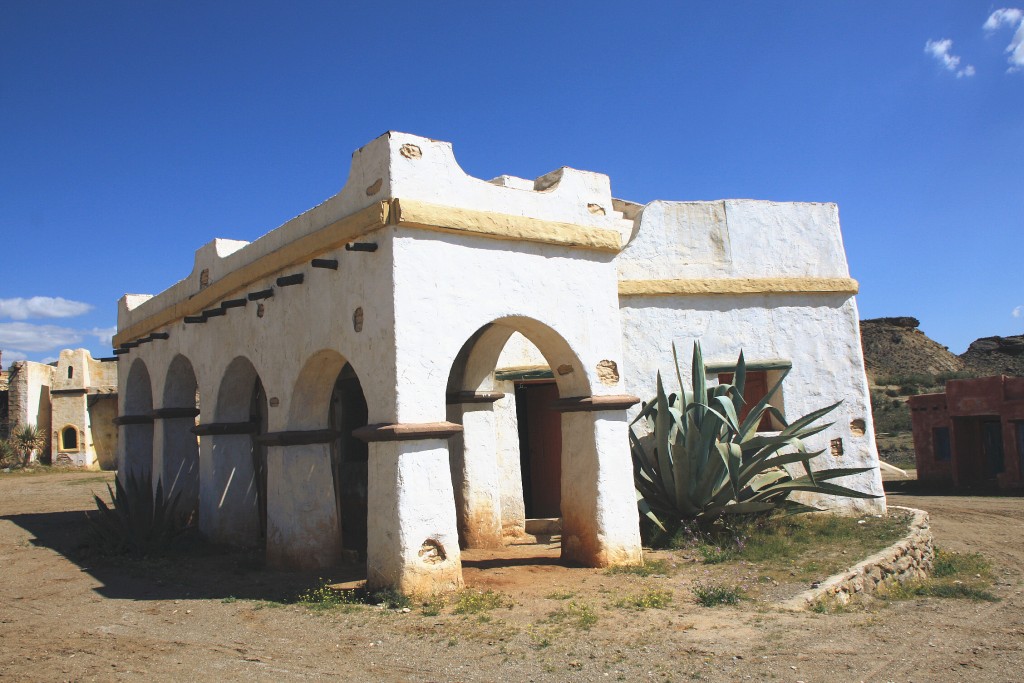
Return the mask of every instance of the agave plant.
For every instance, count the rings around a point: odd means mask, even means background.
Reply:
[[[130,473],[123,479],[117,476],[114,489],[107,485],[111,500],[110,506],[97,495],[93,495],[98,510],[87,514],[92,524],[97,547],[100,551],[110,555],[129,554],[140,556],[160,554],[173,548],[191,528],[190,514],[178,510],[180,491],[169,499],[165,499],[160,479],[153,490],[149,476]]]
[[[0,468],[9,468],[19,463],[19,455],[18,450],[11,440],[5,439],[0,439]]]
[[[22,459],[22,465],[27,466],[31,461],[33,452],[38,450],[40,451],[45,447],[46,443],[47,434],[31,424],[15,427],[10,438],[10,440],[21,455]]]
[[[681,394],[666,395],[659,371],[657,378],[657,397],[644,405],[629,429],[639,510],[661,528],[684,521],[695,521],[704,527],[724,515],[765,513],[780,509],[795,512],[818,509],[788,499],[795,490],[858,498],[873,498],[877,496],[832,483],[831,479],[863,473],[873,468],[841,468],[813,470],[809,462],[824,451],[808,451],[803,440],[828,428],[832,423],[814,424],[842,403],[832,404],[789,423],[769,402],[782,383],[785,373],[741,422],[737,416],[742,413],[746,366],[742,351],[737,362],[733,383],[708,387],[700,345],[694,343],[691,389],[685,388],[674,344],[673,353]],[[757,433],[757,427],[767,412],[783,427],[777,432]],[[800,463],[806,474],[793,478],[783,466]],[[640,437],[634,427],[641,422],[647,423],[649,435]]]

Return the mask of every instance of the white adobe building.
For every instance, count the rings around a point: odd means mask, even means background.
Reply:
[[[711,379],[729,371],[741,347],[762,383],[785,368],[792,369],[776,405],[797,416],[843,397],[836,424],[820,437],[828,467],[877,465],[854,297],[858,285],[849,277],[835,205],[743,201],[631,203],[612,198],[608,176],[563,168],[534,180],[503,176],[488,182],[467,176],[458,166],[449,143],[389,132],[354,153],[348,181],[340,193],[252,243],[218,239],[197,250],[192,274],[157,296],[125,295],[118,304],[120,473],[153,473],[198,510],[201,531],[217,541],[265,545],[269,563],[282,567],[320,567],[336,563],[345,549],[365,552],[369,584],[425,594],[461,586],[460,547],[492,546],[523,533],[526,517],[560,517],[563,559],[591,566],[640,563],[641,552],[627,430],[640,398],[652,396],[656,370],[671,374],[673,340],[688,360],[691,340],[701,339]],[[842,483],[882,495],[877,470]],[[837,508],[882,511],[885,500],[842,500]]]

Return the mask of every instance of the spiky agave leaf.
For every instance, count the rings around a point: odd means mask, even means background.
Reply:
[[[694,343],[691,390],[684,386],[676,346],[672,346],[680,395],[667,395],[659,372],[656,397],[645,404],[630,426],[630,442],[638,500],[642,512],[663,528],[665,521],[695,520],[706,523],[724,515],[761,513],[777,509],[788,514],[817,508],[787,500],[791,492],[798,491],[871,499],[878,496],[831,483],[830,479],[862,473],[872,468],[848,468],[814,471],[809,462],[824,451],[808,451],[803,440],[826,430],[833,423],[815,424],[841,403],[816,410],[789,423],[769,401],[780,387],[788,369],[741,422],[737,417],[744,404],[742,393],[746,380],[746,362],[741,350],[733,383],[707,387],[701,347]],[[755,432],[765,414],[770,414],[783,426],[778,433]],[[806,474],[795,479],[783,467],[787,465],[802,465]],[[645,440],[635,434],[634,425],[643,421],[651,433]]]
[[[94,493],[96,511],[87,514],[94,531],[94,538],[99,549],[108,554],[118,554],[129,553],[140,556],[165,552],[189,527],[189,520],[179,512],[180,491],[169,499],[164,496],[162,483],[158,480],[154,489],[148,476],[129,473],[121,477],[115,478],[114,487],[106,486],[112,503],[108,504]]]

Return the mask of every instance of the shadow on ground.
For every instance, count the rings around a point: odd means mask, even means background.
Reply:
[[[366,580],[366,563],[354,562],[318,570],[302,572],[275,571],[265,565],[263,548],[245,549],[214,545],[196,538],[179,551],[156,557],[102,556],[90,546],[91,524],[84,511],[34,513],[0,516],[0,520],[11,522],[31,534],[30,544],[55,551],[96,579],[99,584],[94,590],[106,598],[138,600],[199,599],[222,599],[231,598],[280,602],[294,602],[302,592],[326,583],[351,585]],[[562,565],[559,556],[538,550],[535,554],[520,545],[515,556],[507,556],[501,551],[471,551],[472,557],[463,557],[463,566],[468,569],[487,570],[513,567]]]

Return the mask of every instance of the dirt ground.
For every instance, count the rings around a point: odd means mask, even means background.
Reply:
[[[473,615],[427,615],[415,603],[409,612],[364,607],[318,611],[282,602],[318,577],[266,572],[255,555],[223,554],[182,560],[90,565],[76,549],[85,528],[82,511],[92,508],[90,492],[102,490],[107,474],[0,475],[0,680],[137,680],[569,681],[640,680],[673,681],[1007,681],[1024,679],[1024,585],[1020,568],[1024,559],[1024,498],[890,495],[890,503],[929,510],[938,545],[948,550],[981,552],[995,563],[997,603],[931,598],[885,603],[834,614],[786,613],[775,607],[779,599],[806,587],[797,583],[751,589],[755,598],[734,607],[705,608],[694,603],[691,588],[697,582],[713,579],[756,583],[743,567],[714,568],[695,562],[673,576],[640,577],[558,566],[556,546],[525,546],[499,556],[469,553],[463,557],[468,585],[507,593],[513,606]],[[673,596],[666,609],[636,610],[617,604],[651,589]]]

